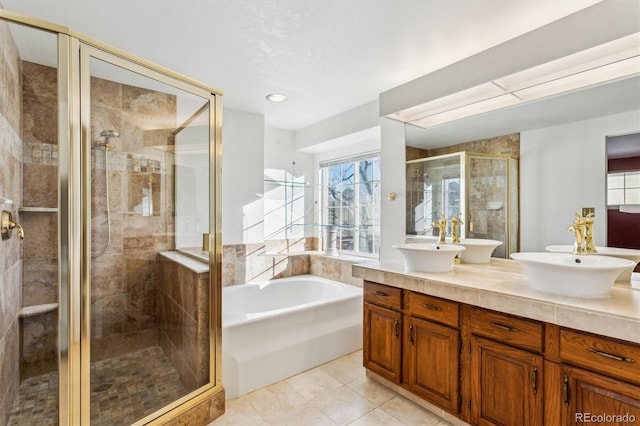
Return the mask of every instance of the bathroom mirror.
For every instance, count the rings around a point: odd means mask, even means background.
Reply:
[[[618,247],[632,249],[640,249],[640,132],[629,134],[607,137],[607,246]],[[637,266],[635,271],[640,273],[640,266]]]
[[[631,125],[636,131],[640,131],[640,115],[632,115],[640,109],[640,77],[635,77],[576,91],[537,102],[482,114],[424,129],[409,124],[405,124],[405,141],[408,160],[451,152],[446,150],[464,150],[455,147],[475,141],[488,150],[484,152],[503,152],[504,147],[498,144],[492,146],[495,137],[508,134],[517,139],[522,132],[527,132],[575,123],[592,120],[604,119],[610,116],[632,112]],[[521,235],[520,246],[528,250],[544,248],[544,244],[551,244],[560,241],[566,242],[566,235],[560,232],[565,228],[564,223],[555,227],[561,231],[554,231],[557,240],[551,241],[533,228],[542,226],[539,222],[526,224],[527,231],[520,228],[522,217],[512,226],[523,231]],[[603,172],[598,171],[598,176],[593,177],[594,170],[587,170],[581,193],[598,194],[598,199],[605,199],[606,161],[605,140],[603,136],[596,149],[602,148],[602,152],[594,152],[593,148],[584,148],[591,150],[590,155],[599,155]],[[535,195],[539,206],[557,206],[554,191],[544,189]],[[569,219],[573,209],[581,207],[578,203],[590,201],[588,196],[577,196],[578,200],[568,207],[564,207],[561,214]],[[596,211],[598,225],[603,236],[601,244],[606,244],[606,223],[605,213]],[[560,163],[569,168],[573,167],[568,159],[563,162],[559,159]],[[564,140],[556,140],[547,142],[557,147]],[[524,212],[521,208],[521,215],[532,215],[534,212]],[[523,192],[520,198],[527,197],[527,193]],[[411,185],[407,177],[407,189]],[[606,207],[603,201],[600,208]],[[525,179],[531,176],[522,175]],[[561,170],[555,172],[563,174]]]

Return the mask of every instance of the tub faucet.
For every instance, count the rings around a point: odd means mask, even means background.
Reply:
[[[459,234],[458,230],[459,230],[458,226],[464,224],[464,223],[460,218],[461,213],[459,212],[460,213],[456,213],[450,218],[452,230],[452,242],[455,244],[460,242]]]
[[[439,221],[435,222],[437,221],[432,222],[432,226],[437,226],[439,230],[439,238],[438,243],[440,244],[444,244],[446,243],[445,239],[446,233],[447,220],[444,214],[442,213],[441,212]]]

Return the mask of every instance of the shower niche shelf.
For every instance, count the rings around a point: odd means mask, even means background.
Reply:
[[[58,303],[47,303],[49,304],[44,304],[25,307],[22,307],[19,311],[18,315],[20,318],[29,317],[49,312],[56,310],[58,307]]]
[[[21,207],[18,212],[25,213],[56,213],[58,212],[58,208],[56,207]]]

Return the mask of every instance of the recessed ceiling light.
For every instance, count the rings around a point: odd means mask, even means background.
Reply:
[[[280,103],[284,102],[289,98],[285,95],[276,93],[274,93],[267,95],[266,98],[268,101],[276,103]]]

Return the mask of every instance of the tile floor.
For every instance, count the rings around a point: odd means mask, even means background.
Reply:
[[[390,425],[449,426],[449,423],[404,397],[368,378],[362,365],[362,351],[358,351],[269,386],[227,401],[225,414],[208,425],[211,426],[233,425],[240,426],[258,426],[262,425],[293,426],[329,426],[342,425],[365,426]]]
[[[188,392],[162,350],[155,346],[117,357],[96,362],[91,367],[92,392],[91,397],[91,424],[97,426],[106,426],[127,425],[165,405]],[[54,372],[24,380],[20,385],[19,394],[14,403],[9,421],[9,426],[53,426],[58,424],[57,394],[58,390],[58,374]]]

